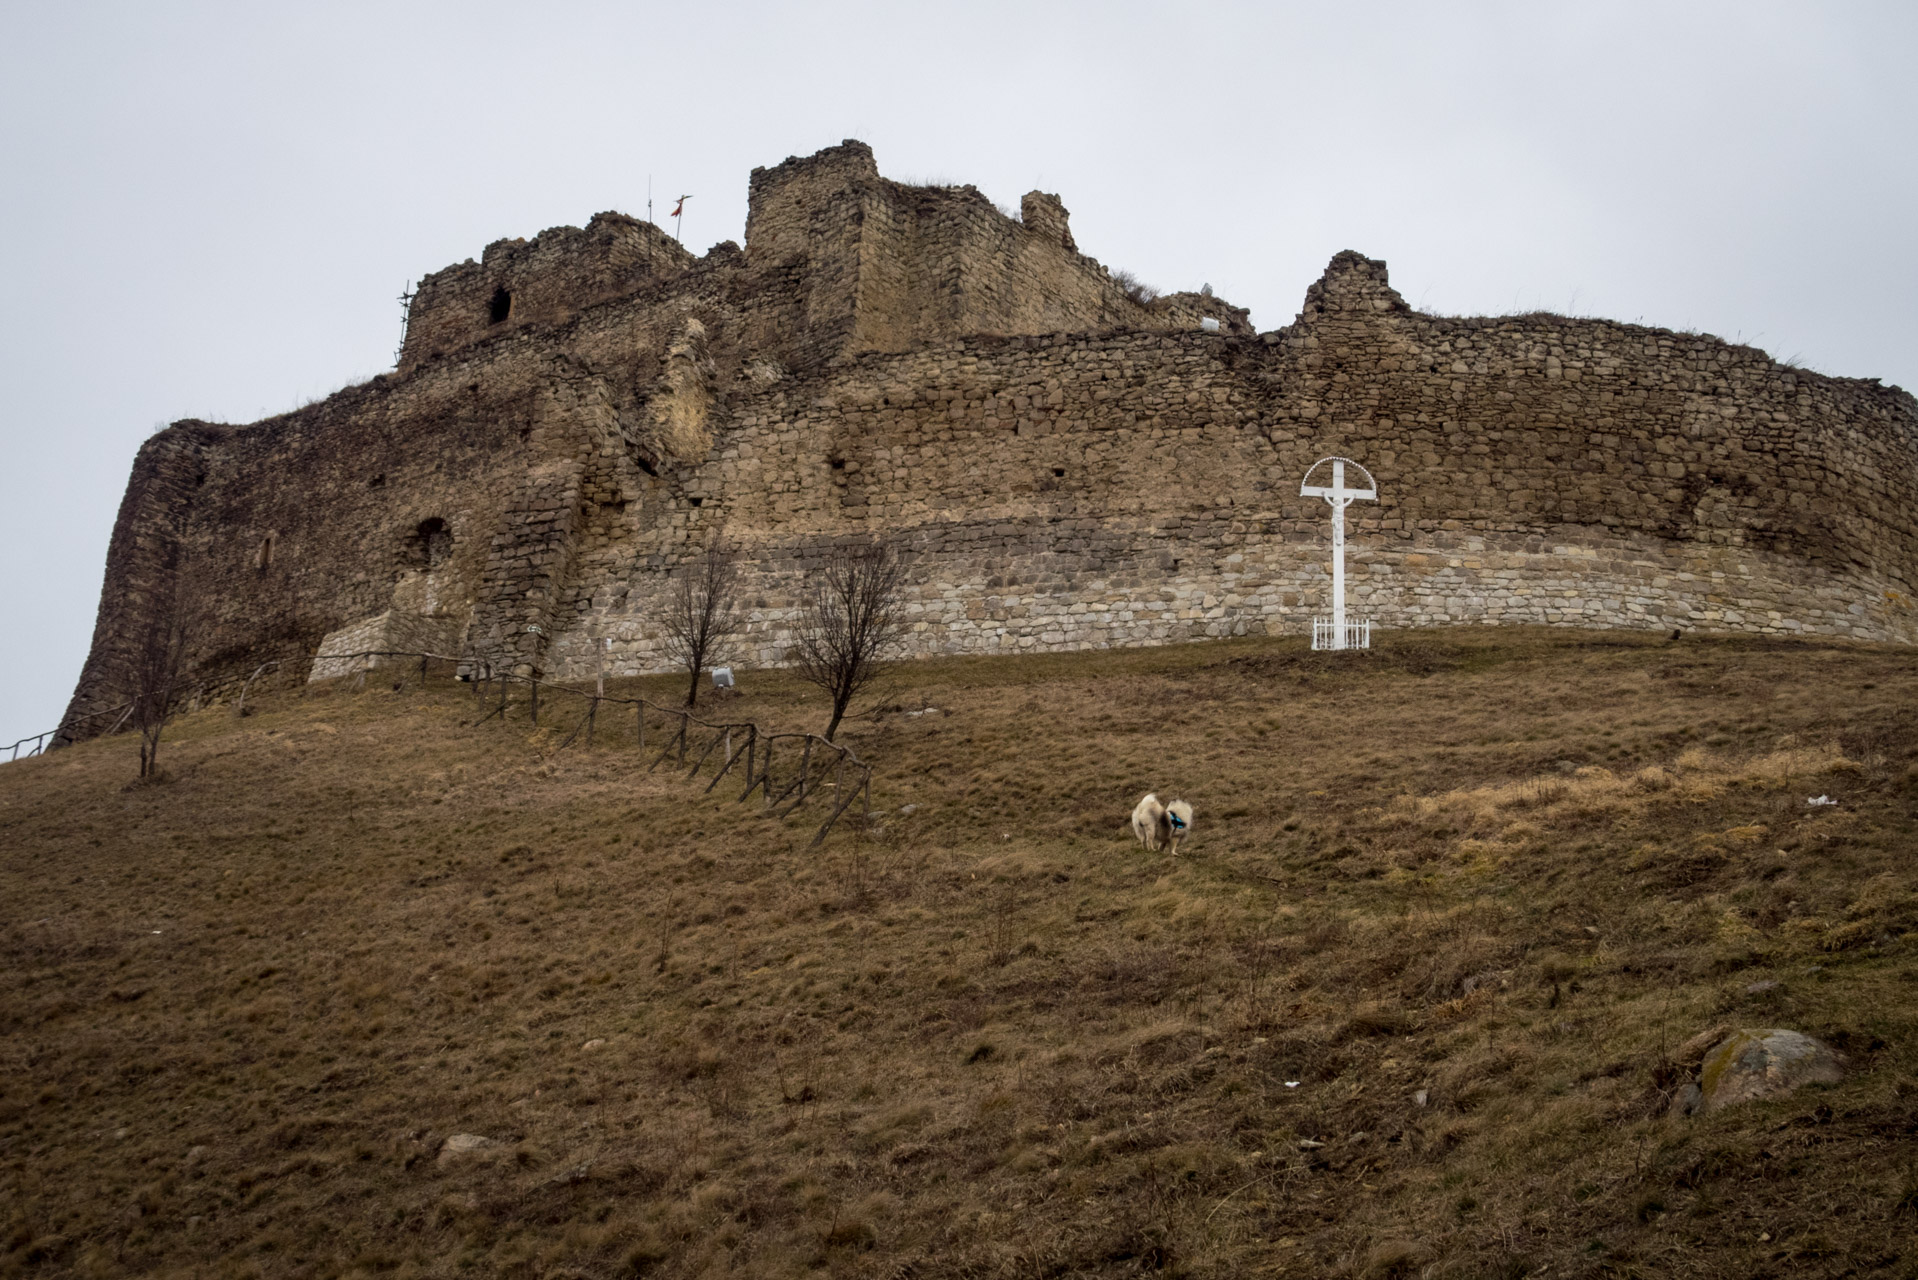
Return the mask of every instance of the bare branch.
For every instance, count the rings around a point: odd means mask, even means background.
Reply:
[[[702,672],[722,659],[743,624],[737,606],[739,571],[735,552],[724,544],[722,534],[716,533],[698,558],[680,566],[672,578],[662,622],[666,632],[666,649],[691,674],[685,705],[696,706]]]
[[[833,701],[832,717],[823,737],[832,740],[853,698],[878,675],[883,661],[904,631],[903,588],[905,584],[905,563],[895,543],[878,539],[868,539],[831,548],[822,566],[808,574],[791,659],[802,678],[826,691]]]
[[[151,621],[135,655],[133,673],[136,686],[129,715],[141,737],[139,777],[144,781],[157,780],[159,773],[157,761],[161,737],[172,710],[191,637],[190,613],[178,585],[184,574],[182,565],[174,575],[175,586],[163,611]]]

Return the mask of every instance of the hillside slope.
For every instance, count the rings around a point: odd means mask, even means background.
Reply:
[[[1391,636],[1371,655],[1309,655],[1292,639],[908,665],[851,737],[878,769],[871,826],[843,826],[813,850],[814,807],[784,821],[639,760],[626,726],[556,752],[565,729],[473,720],[472,694],[449,683],[280,697],[240,721],[221,708],[184,718],[168,740],[162,785],[134,787],[134,743],[121,737],[0,769],[0,1275],[1023,1276],[1107,1275],[1786,1276],[1918,1275],[1918,954],[1918,655],[1862,646],[1488,630]],[[1846,1082],[1686,1119],[1667,1115],[1684,1041],[1717,1025],[1801,1029],[1849,1056]],[[1180,859],[1140,851],[1123,824],[1145,789],[1193,801],[1197,831]],[[730,714],[816,729],[822,707],[780,673],[749,673]]]

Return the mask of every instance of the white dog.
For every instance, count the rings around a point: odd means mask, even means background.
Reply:
[[[1181,799],[1162,805],[1155,794],[1149,792],[1134,809],[1131,820],[1134,833],[1148,851],[1156,851],[1165,846],[1176,857],[1179,843],[1190,833],[1193,817],[1191,805]]]

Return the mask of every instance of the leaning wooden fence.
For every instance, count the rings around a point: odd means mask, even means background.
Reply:
[[[128,702],[98,711],[87,713],[64,722],[53,729],[23,738],[8,747],[0,749],[9,752],[8,763],[41,754],[46,750],[49,741],[73,740],[67,731],[78,727],[90,721],[117,714],[119,718],[104,732],[109,734],[118,731],[132,714],[135,699]],[[21,749],[26,748],[24,758]]]
[[[526,703],[533,725],[540,724],[542,692],[547,697],[549,718],[555,714],[554,696],[575,699],[580,716],[556,750],[565,750],[578,741],[593,742],[600,714],[631,714],[641,758],[654,749],[648,773],[668,763],[692,780],[711,762],[714,770],[701,794],[712,793],[728,775],[745,786],[736,799],[740,804],[760,792],[764,807],[782,819],[829,790],[831,808],[808,846],[818,846],[853,803],[862,803],[862,817],[871,815],[871,767],[849,748],[812,733],[770,733],[750,721],[707,720],[682,707],[668,707],[644,698],[606,695],[602,675],[591,691],[494,668],[486,661],[413,651],[369,651],[325,656],[329,661],[365,663],[356,673],[344,673],[336,679],[352,679],[362,689],[376,659],[418,659],[417,678],[424,689],[434,661],[467,666],[478,714],[473,727],[507,716],[510,686],[519,685],[528,691]],[[14,759],[23,744],[35,743],[28,756],[42,752],[45,742],[90,719],[123,712],[107,733],[120,729],[134,706],[132,702],[87,715],[14,745]],[[233,714],[244,716],[246,697],[257,678],[293,659],[277,659],[261,664],[242,683]],[[410,666],[399,668],[396,689],[415,674]],[[653,726],[654,748],[648,748],[649,720]]]

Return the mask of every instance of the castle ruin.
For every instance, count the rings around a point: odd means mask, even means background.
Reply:
[[[216,693],[275,658],[286,681],[330,673],[325,654],[423,648],[561,678],[589,675],[602,637],[618,674],[668,668],[656,611],[669,575],[721,529],[745,561],[748,665],[780,662],[804,573],[836,538],[889,534],[913,552],[911,648],[919,654],[1081,649],[1306,629],[1328,588],[1322,505],[1297,495],[1304,469],[1328,453],[1356,456],[1381,480],[1381,501],[1352,514],[1350,570],[1355,609],[1387,628],[1498,622],[1918,639],[1918,402],[1897,387],[1814,374],[1712,337],[1552,314],[1456,319],[1416,313],[1390,288],[1384,264],[1347,251],[1334,257],[1292,324],[1265,334],[1211,291],[1155,297],[1077,251],[1060,199],[1033,191],[1013,218],[971,187],[912,186],[881,178],[869,147],[854,141],[752,173],[746,240],[695,258],[653,224],[608,212],[429,275],[412,299],[398,368],[307,407],[242,427],[183,420],[141,448],[114,529],[96,630],[69,716],[120,704],[135,688],[136,652],[178,610],[191,608],[187,671]]]

